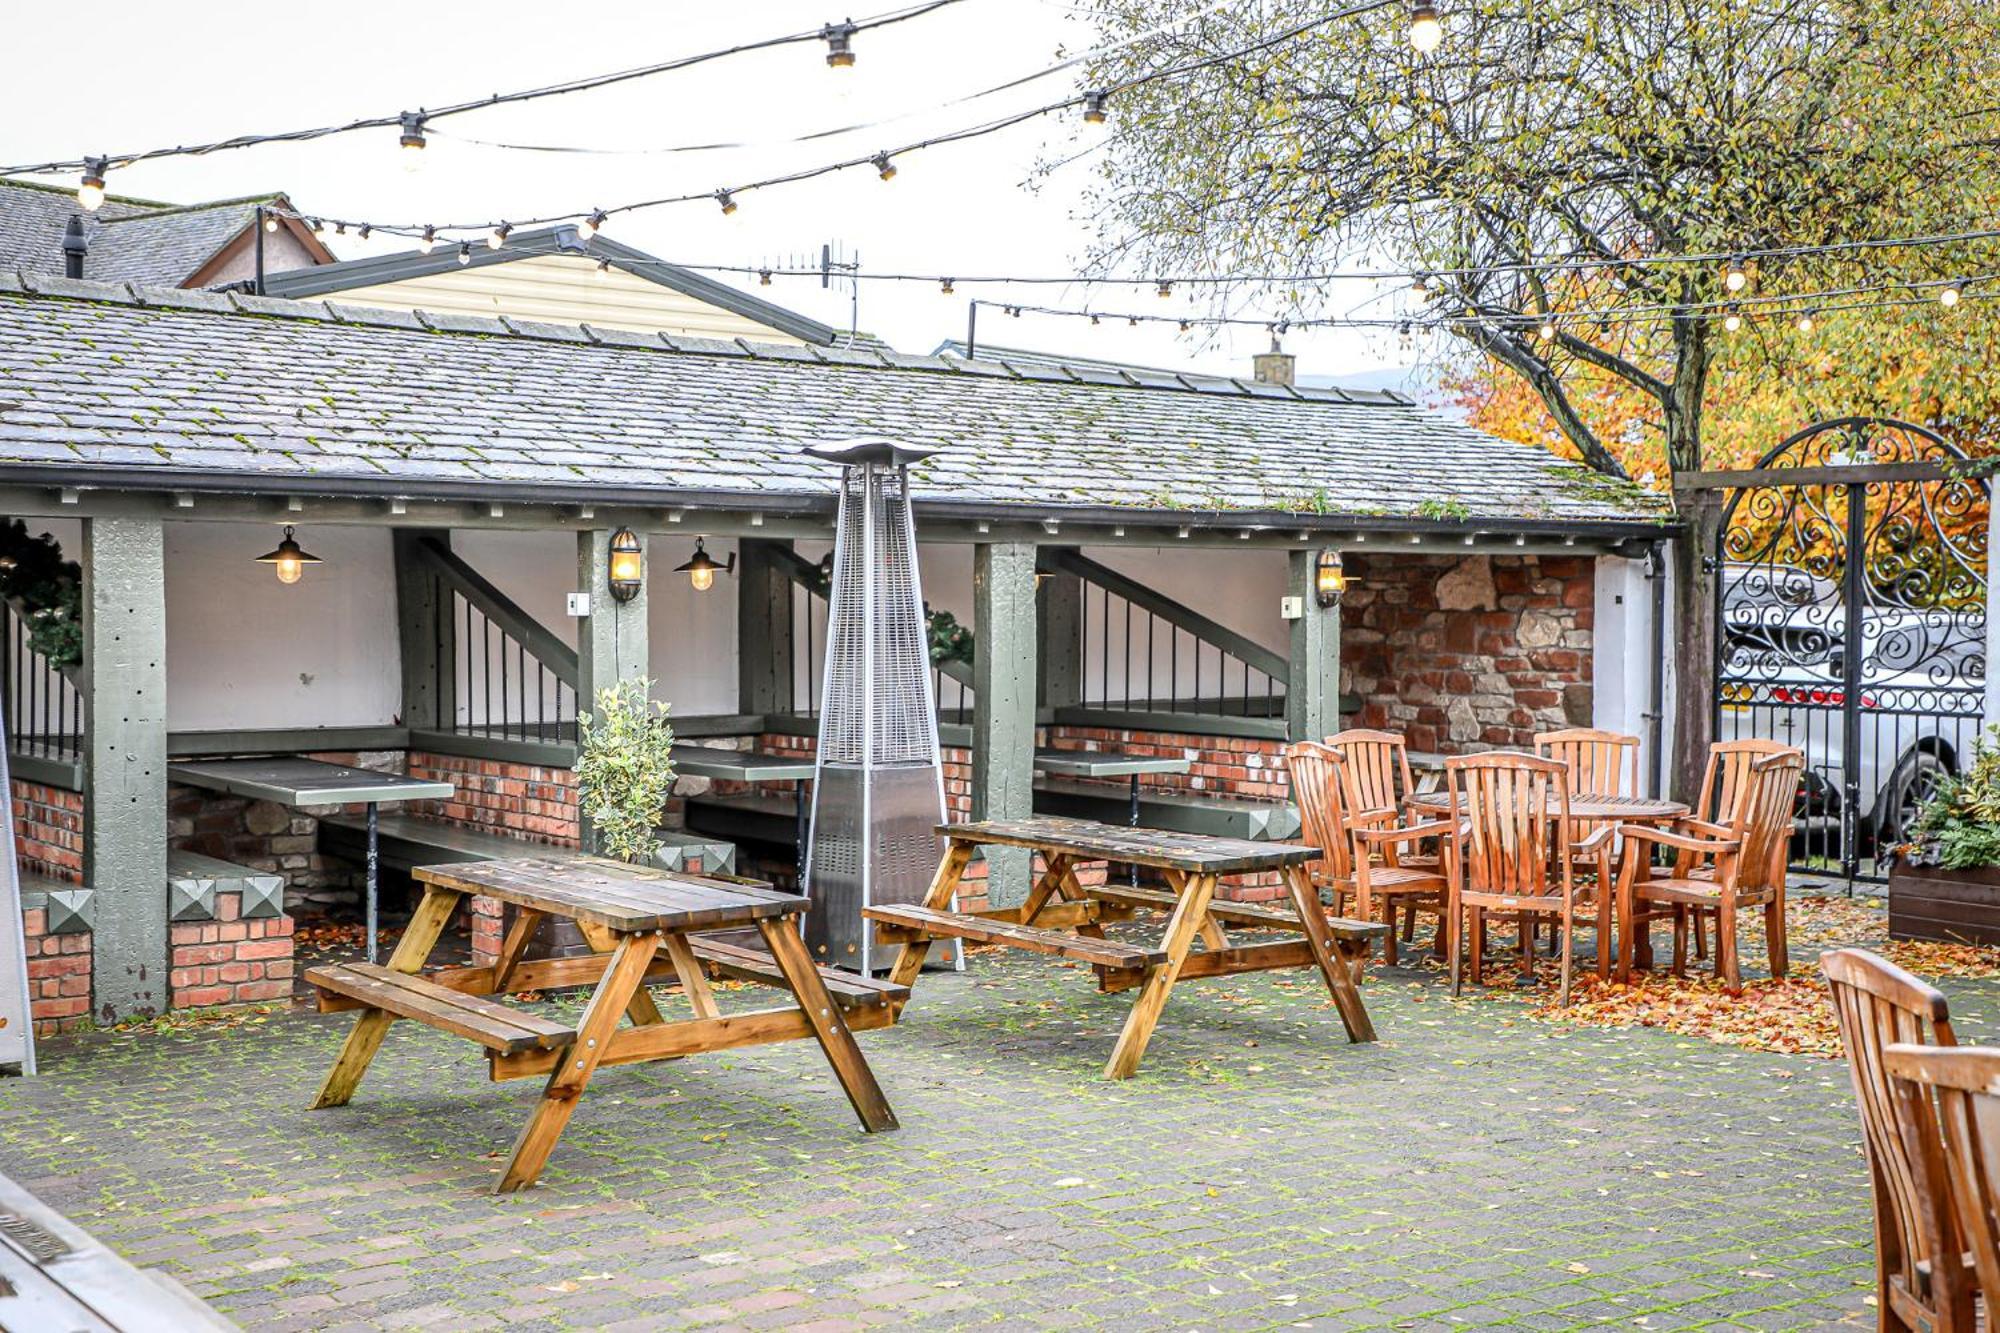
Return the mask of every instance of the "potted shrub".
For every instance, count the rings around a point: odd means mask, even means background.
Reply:
[[[1909,841],[1893,850],[1888,887],[1891,936],[2000,945],[2000,734],[1998,726],[1976,744],[1969,766],[1960,774],[1942,779],[1912,825]]]
[[[577,773],[579,812],[590,827],[595,850],[601,855],[636,864],[648,862],[660,846],[656,831],[676,776],[671,756],[675,736],[667,716],[669,704],[649,700],[650,681],[634,678],[600,689],[593,710],[578,717]]]

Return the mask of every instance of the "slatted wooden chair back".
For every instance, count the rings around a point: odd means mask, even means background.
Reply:
[[[1794,812],[1804,761],[1802,751],[1790,749],[1755,760],[1741,790],[1732,821],[1741,841],[1736,883],[1742,892],[1782,887],[1794,825]]]
[[[1975,1273],[1989,1311],[2000,1310],[2000,1153],[2000,1049],[1988,1047],[1940,1047],[1892,1045],[1885,1049],[1885,1065],[1893,1081],[1905,1133],[1928,1137],[1933,1116],[1939,1132],[1937,1146],[1965,1248],[1972,1257]]]
[[[1568,770],[1562,761],[1519,753],[1499,752],[1448,758],[1445,764],[1454,836],[1464,860],[1467,888],[1473,892],[1528,896],[1561,895],[1567,891],[1571,863]]]
[[[1696,794],[1692,812],[1696,819],[1720,823],[1731,822],[1754,762],[1770,756],[1795,751],[1795,747],[1768,739],[1742,739],[1711,744],[1700,788]]]
[[[1321,849],[1320,870],[1323,877],[1336,881],[1351,879],[1353,872],[1351,846],[1342,805],[1342,758],[1338,751],[1320,742],[1304,741],[1290,744],[1284,752],[1294,802],[1299,810],[1305,843]]]
[[[1956,1047],[1944,995],[1909,972],[1863,949],[1840,949],[1822,954],[1820,967],[1827,978],[1859,1108],[1872,1180],[1878,1274],[1878,1298],[1886,1327],[1972,1328],[1970,1290],[1960,1258],[1959,1227],[1942,1180],[1942,1161],[1925,1149],[1921,1135],[1905,1136],[1884,1052],[1892,1044]]]
[[[1404,738],[1397,734],[1378,730],[1351,729],[1327,738],[1325,744],[1338,753],[1343,763],[1345,788],[1352,799],[1351,811],[1356,813],[1387,812],[1392,815],[1401,810],[1401,802],[1415,791]]]
[[[1543,757],[1560,760],[1569,765],[1569,791],[1621,795],[1637,795],[1639,787],[1639,741],[1637,737],[1603,730],[1575,728],[1538,734],[1535,738],[1536,752]]]

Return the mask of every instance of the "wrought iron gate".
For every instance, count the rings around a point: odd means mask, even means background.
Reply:
[[[1944,775],[1958,771],[1980,733],[1986,663],[1987,482],[1958,471],[1966,455],[1928,429],[1883,418],[1846,418],[1811,426],[1771,450],[1756,465],[1762,479],[1732,493],[1721,518],[1717,607],[1717,740],[1761,737],[1798,745],[1807,753],[1793,866],[1874,880],[1880,851],[1902,839],[1917,807]],[[1884,480],[1819,480],[1799,470],[1883,465]]]

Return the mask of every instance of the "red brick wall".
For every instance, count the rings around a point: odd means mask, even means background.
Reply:
[[[83,801],[81,793],[16,779],[10,781],[18,861],[24,869],[73,883],[82,883],[84,847],[83,830]]]
[[[92,935],[87,932],[47,934],[45,909],[35,908],[23,913],[31,1012],[36,1036],[46,1036],[83,1026],[90,1018],[92,978]]]
[[[170,923],[170,1007],[181,1008],[276,1000],[290,996],[294,976],[293,921],[289,916],[240,919],[241,894],[217,893],[215,920]]]
[[[580,841],[576,802],[576,774],[569,768],[523,764],[414,751],[409,754],[408,773],[414,777],[451,782],[458,790],[452,801],[425,803],[416,810],[424,815],[482,831],[504,832],[538,841],[575,847]]]
[[[1361,707],[1352,724],[1400,732],[1414,751],[1446,752],[1529,747],[1536,732],[1591,722],[1591,655],[1595,589],[1594,562],[1590,557],[1510,556],[1397,556],[1352,555],[1346,560],[1350,584],[1343,603],[1343,691],[1360,696]]]

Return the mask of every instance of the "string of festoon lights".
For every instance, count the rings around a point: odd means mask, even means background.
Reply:
[[[897,159],[922,151],[984,137],[1043,116],[1080,108],[1084,123],[1106,124],[1112,100],[1122,92],[1225,64],[1290,41],[1327,24],[1394,7],[1408,8],[1410,44],[1423,55],[1435,50],[1444,32],[1435,6],[1424,0],[1363,0],[1344,9],[1325,13],[1243,46],[1078,93],[968,127],[929,136],[889,148],[724,187],[520,219],[495,218],[477,222],[382,222],[272,210],[339,235],[383,233],[417,238],[426,249],[469,233],[482,236],[526,226],[573,222],[586,237],[601,229],[611,217],[674,204],[711,201],[726,215],[736,212],[742,195],[864,167],[873,168],[884,182],[898,175]],[[213,144],[0,168],[0,175],[80,169],[78,200],[85,209],[96,209],[105,199],[107,174],[114,166],[161,157],[194,154],[262,143],[304,140],[370,127],[396,127],[402,153],[423,153],[429,145],[424,126],[431,120],[514,101],[574,91],[726,54],[815,37],[828,41],[827,63],[838,69],[853,66],[852,36],[863,24],[843,23],[805,34],[797,34],[630,72],[483,99],[434,110],[363,119],[341,125],[269,135],[245,135]],[[906,19],[959,0],[936,0],[871,22],[873,26]]]

